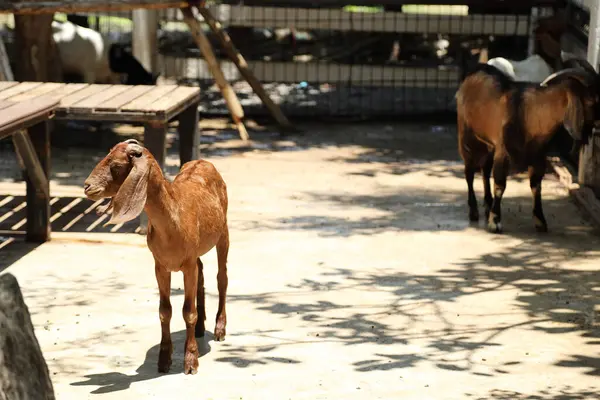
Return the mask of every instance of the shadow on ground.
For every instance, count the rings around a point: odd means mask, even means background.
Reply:
[[[499,400],[582,400],[596,398],[598,394],[598,388],[592,387],[585,389],[578,389],[566,384],[565,386],[551,386],[546,389],[534,394],[527,394],[513,391],[503,390],[494,390],[484,397],[467,393],[465,394],[465,398],[476,400],[484,400],[492,398]]]
[[[166,375],[179,374],[183,373],[183,351],[186,334],[185,330],[172,332],[172,338],[174,349],[171,370],[166,374],[157,372],[157,363],[160,344],[155,345],[147,351],[143,364],[138,367],[135,374],[129,375],[117,372],[113,372],[85,375],[88,380],[70,383],[74,386],[98,386],[98,388],[92,391],[93,394],[100,394],[120,391],[128,389],[134,383],[159,378]],[[214,338],[212,333],[206,331],[204,338],[197,338],[200,354],[200,358],[207,354],[211,351],[210,343]]]
[[[276,355],[278,346],[329,341],[349,346],[368,344],[380,346],[368,359],[356,361],[353,366],[359,372],[384,371],[414,367],[424,362],[444,370],[468,372],[476,376],[491,377],[507,374],[527,363],[528,353],[496,365],[487,362],[480,354],[487,349],[507,345],[499,337],[514,330],[540,331],[548,335],[575,333],[587,339],[590,345],[600,345],[600,326],[595,308],[600,294],[600,275],[593,266],[600,254],[598,239],[577,230],[576,226],[564,227],[558,232],[545,235],[517,232],[501,237],[489,235],[500,243],[509,242],[502,250],[460,260],[432,274],[398,272],[402,267],[351,269],[323,265],[321,275],[289,283],[286,291],[230,296],[230,301],[249,303],[258,311],[267,312],[289,321],[288,324],[308,329],[316,333],[305,341],[263,345]],[[463,300],[475,302],[483,295],[505,291],[517,293],[501,313],[483,316],[496,317],[492,323],[479,324],[471,321],[470,316],[453,313],[453,304]],[[590,354],[571,354],[554,364],[559,367],[580,369],[583,374],[600,376],[600,351]],[[384,295],[388,300],[366,306],[360,302],[351,302],[348,292],[364,293],[368,291],[372,295]],[[539,399],[582,399],[586,392],[571,393],[566,388],[564,394],[554,396],[539,394]],[[516,322],[504,318],[515,313],[515,307],[525,315]],[[404,324],[385,322],[388,316],[403,316]],[[345,301],[333,301],[330,293],[346,293]],[[430,326],[433,319],[437,328],[422,330],[423,326]],[[419,352],[410,352],[411,345],[419,347]],[[502,393],[501,398],[521,398]],[[242,348],[229,351],[242,353]]]

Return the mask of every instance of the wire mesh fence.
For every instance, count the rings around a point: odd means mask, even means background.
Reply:
[[[238,4],[220,4],[211,7],[214,15],[223,23],[232,39],[270,95],[289,116],[339,116],[382,117],[452,112],[454,96],[463,69],[485,47],[491,56],[502,56],[517,59],[527,57],[532,5],[498,9],[465,5],[397,4],[350,6],[338,1],[328,1],[315,8],[312,2],[293,1],[289,2],[246,1]],[[163,76],[201,85],[204,90],[203,111],[210,113],[225,113],[226,109],[217,89],[213,84],[207,67],[176,10],[167,10],[161,14],[160,68]],[[227,78],[232,82],[248,115],[265,113],[264,108],[248,86],[242,81],[235,67],[226,59],[214,37],[207,29],[207,34],[222,61],[222,67]]]

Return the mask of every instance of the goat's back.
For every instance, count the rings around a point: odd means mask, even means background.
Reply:
[[[150,220],[150,228],[148,232],[148,245],[153,254],[172,270],[177,270],[185,259],[200,257],[216,245],[227,229],[227,208],[228,204],[226,184],[217,170],[210,162],[203,160],[195,160],[184,164],[167,192],[160,195],[168,196],[169,200],[164,203],[167,207]]]
[[[195,160],[186,163],[182,166],[179,173],[175,178],[173,183],[175,187],[184,191],[181,195],[185,197],[189,195],[206,199],[207,196],[214,196],[214,199],[219,202],[224,213],[227,212],[228,201],[226,184],[218,171],[213,164],[205,160]]]
[[[471,131],[486,143],[495,143],[495,136],[501,132],[503,123],[507,118],[507,109],[506,105],[508,96],[508,86],[504,86],[504,82],[496,77],[483,71],[479,71],[470,75],[462,82],[456,96],[458,120],[459,126],[459,136]]]

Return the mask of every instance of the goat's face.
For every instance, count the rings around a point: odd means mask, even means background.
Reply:
[[[146,150],[133,138],[115,145],[103,160],[101,160],[84,183],[84,190],[87,197],[92,200],[97,200],[110,197],[112,201],[107,205],[102,207],[100,212],[112,213],[112,217],[106,224],[117,224],[126,222],[138,216],[142,211],[145,205],[147,197],[147,190],[152,157],[150,153]]]
[[[95,167],[84,183],[84,191],[87,198],[95,201],[104,198],[110,198],[116,195],[131,171],[133,166],[132,158],[142,156],[143,148],[136,140],[130,139],[114,146],[110,151]]]

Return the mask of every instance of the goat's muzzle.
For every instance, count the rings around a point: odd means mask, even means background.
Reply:
[[[84,184],[84,193],[88,199],[95,201],[103,198],[104,197],[100,195],[103,191],[103,189],[90,183],[86,181]]]

